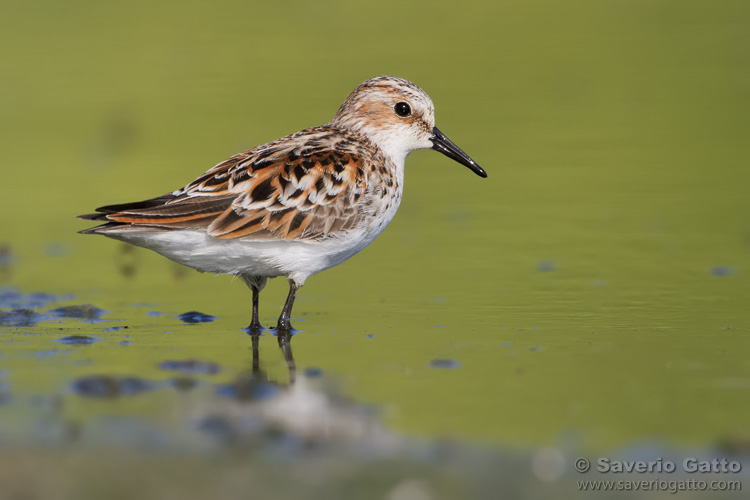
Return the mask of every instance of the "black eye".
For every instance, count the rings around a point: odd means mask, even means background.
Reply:
[[[397,115],[401,117],[408,117],[411,113],[411,109],[409,105],[405,102],[398,102],[394,107],[394,109]]]

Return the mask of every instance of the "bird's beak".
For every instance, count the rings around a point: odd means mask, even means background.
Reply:
[[[451,141],[436,127],[433,127],[433,134],[430,139],[433,144],[433,148],[450,158],[466,166],[481,177],[486,178],[487,174],[476,162]]]

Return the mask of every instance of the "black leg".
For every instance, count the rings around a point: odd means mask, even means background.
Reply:
[[[252,334],[260,334],[261,326],[259,319],[259,294],[265,286],[267,279],[267,277],[247,275],[240,275],[252,292],[252,318],[251,323],[248,329]]]
[[[278,330],[286,332],[291,332],[292,328],[290,320],[291,316],[291,312],[299,285],[292,280],[289,280],[290,288],[289,293],[282,311],[281,315],[278,320],[277,329]]]
[[[252,298],[252,318],[251,323],[249,328],[253,332],[260,332],[261,326],[259,319],[259,297],[260,291],[257,287],[253,286],[251,288],[253,297]]]

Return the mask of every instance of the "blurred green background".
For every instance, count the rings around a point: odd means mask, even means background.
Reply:
[[[681,447],[707,447],[750,435],[750,282],[749,152],[750,112],[750,5],[747,1],[581,0],[378,2],[135,2],[4,2],[0,22],[0,148],[3,154],[0,188],[0,244],[5,254],[2,284],[28,292],[70,294],[108,310],[110,319],[147,322],[134,303],[146,303],[172,315],[195,309],[221,317],[219,322],[168,338],[133,336],[129,351],[105,342],[41,370],[17,353],[50,345],[44,334],[3,350],[14,392],[61,393],[68,379],[88,373],[136,373],[153,378],[166,377],[157,367],[165,352],[222,362],[228,375],[242,370],[248,341],[237,330],[249,322],[250,294],[239,281],[185,271],[157,255],[103,238],[76,235],[87,224],[73,217],[101,205],[148,198],[176,189],[228,156],[306,127],[327,123],[353,87],[376,74],[391,74],[413,80],[433,97],[438,126],[490,173],[485,181],[433,151],[418,151],[407,160],[405,196],[398,216],[376,243],[352,260],[307,281],[294,310],[301,332],[293,341],[299,367],[318,367],[337,379],[347,397],[378,408],[388,428],[408,435],[533,449],[569,440],[586,449],[616,449],[642,441]],[[286,292],[285,283],[271,282],[260,302],[265,325],[273,324]],[[285,378],[285,367],[271,340],[263,339],[271,373]],[[86,423],[100,411],[71,401],[65,417]],[[164,410],[144,405],[122,410],[145,415]],[[434,368],[431,361],[452,359],[454,369]],[[99,325],[75,326],[96,333]]]

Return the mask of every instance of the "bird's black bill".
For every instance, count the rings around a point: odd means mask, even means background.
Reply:
[[[478,175],[485,178],[487,177],[487,173],[470,157],[444,135],[437,127],[433,127],[433,136],[430,138],[433,143],[433,149],[437,150],[452,159],[466,166]]]

